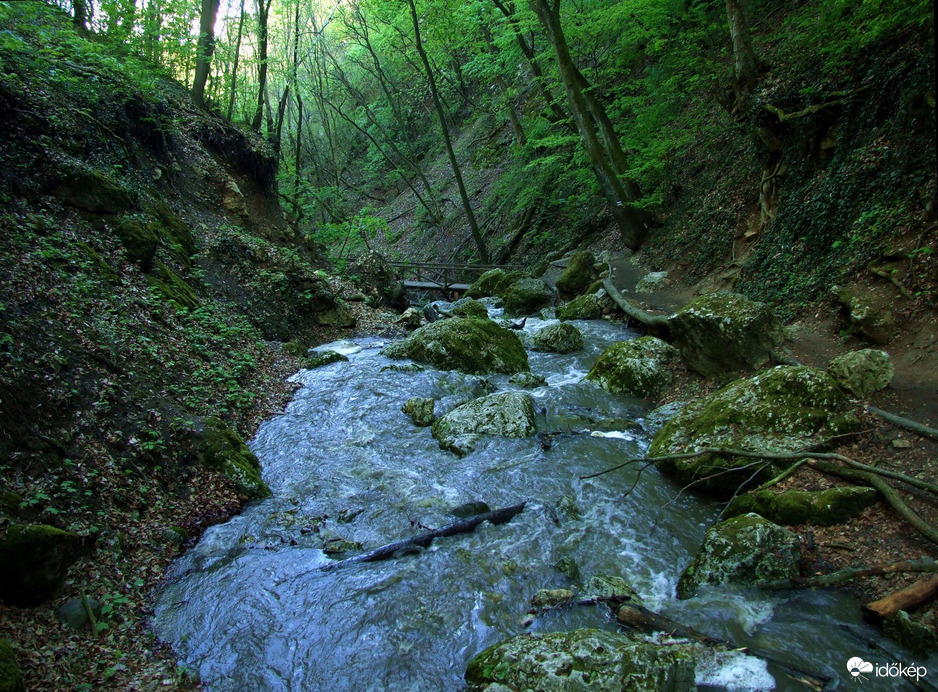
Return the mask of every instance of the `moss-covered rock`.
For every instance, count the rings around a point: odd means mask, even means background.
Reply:
[[[705,447],[720,447],[752,451],[798,451],[812,445],[818,445],[834,436],[859,429],[860,424],[846,397],[826,373],[813,368],[779,366],[749,378],[737,380],[708,396],[688,404],[656,433],[649,449],[649,456],[662,456],[692,451]],[[709,491],[721,497],[729,497],[745,482],[757,485],[777,475],[783,468],[780,462],[764,461],[753,467],[755,459],[713,454],[706,454],[696,458],[658,462],[658,469],[683,483],[695,482],[695,488]]]
[[[865,509],[879,501],[879,492],[872,488],[852,487],[837,487],[822,491],[789,490],[779,493],[766,489],[758,492],[742,494],[734,498],[723,514],[728,518],[743,514],[756,513],[773,522],[783,525],[811,524],[824,526],[844,522],[860,513]]]
[[[427,427],[433,424],[436,419],[434,411],[435,407],[435,400],[431,398],[417,397],[412,397],[405,402],[401,408],[402,412],[409,416],[418,427]]]
[[[308,349],[300,343],[295,341],[291,341],[284,343],[282,347],[284,352],[296,357],[302,357],[306,355]]]
[[[665,342],[655,337],[647,336],[632,340],[613,343],[606,349],[590,370],[585,378],[597,383],[602,388],[612,393],[645,398],[657,398],[672,382],[672,375],[667,366],[677,356],[677,350]]]
[[[488,318],[488,310],[484,304],[471,298],[465,298],[458,301],[453,305],[452,312],[452,316],[467,317]]]
[[[161,262],[157,261],[154,271],[146,276],[148,283],[167,299],[181,307],[192,309],[197,308],[200,303],[199,299],[192,287],[188,284],[178,275]]]
[[[456,370],[470,374],[486,374],[495,372],[512,374],[529,370],[527,355],[520,339],[513,331],[506,329],[487,319],[456,318],[438,321],[419,328],[407,338],[385,348],[383,353],[390,358],[407,358],[445,370]]]
[[[69,567],[78,556],[82,538],[75,533],[40,524],[13,524],[0,544],[0,564],[4,565],[0,573],[0,598],[10,605],[23,606],[36,605],[55,595],[61,590]]]
[[[860,398],[866,398],[877,391],[886,388],[891,383],[894,373],[893,366],[889,355],[882,350],[870,349],[848,352],[831,360],[827,371],[839,385],[849,392]]]
[[[159,236],[139,219],[130,217],[118,220],[114,225],[114,229],[130,260],[139,264],[148,271],[152,265],[152,261],[159,245]]]
[[[710,528],[699,551],[681,575],[677,588],[678,598],[685,599],[693,597],[702,586],[709,584],[718,585],[722,584],[753,585],[759,581],[783,580],[795,577],[799,575],[800,540],[798,536],[756,514],[746,514],[729,519]]]
[[[554,299],[554,293],[548,284],[540,279],[522,278],[509,286],[501,295],[503,302],[504,311],[507,316],[522,316],[535,314],[541,309],[550,305]]]
[[[332,350],[324,350],[326,351],[316,352],[306,360],[305,367],[308,369],[314,369],[339,362],[346,362],[350,359],[343,354]]]
[[[640,605],[644,605],[643,601],[636,591],[621,577],[613,575],[600,574],[591,576],[583,587],[583,599],[596,598],[614,598]]]
[[[589,320],[600,319],[602,316],[602,309],[599,300],[595,294],[589,293],[577,297],[564,305],[559,306],[556,310],[557,318],[561,320]]]
[[[492,269],[481,275],[466,291],[465,297],[472,298],[478,298],[490,296],[500,296],[512,283],[528,276],[524,272],[518,271],[505,272],[503,269]]]
[[[144,204],[144,208],[150,218],[149,225],[150,229],[159,236],[173,249],[178,248],[174,253],[179,261],[185,261],[196,251],[196,244],[190,228],[172,209],[168,204],[161,200],[151,200]]]
[[[26,688],[22,673],[17,663],[15,653],[12,647],[6,639],[0,639],[0,692],[25,692]]]
[[[515,438],[529,437],[537,433],[533,401],[527,393],[512,391],[493,394],[475,399],[454,409],[436,420],[432,426],[432,435],[439,443],[441,448],[450,450],[462,457],[474,448],[482,435]]]
[[[509,379],[509,383],[524,388],[535,388],[547,385],[547,381],[543,376],[534,374],[529,372],[522,372],[511,376]]]
[[[559,294],[566,298],[577,296],[585,291],[593,281],[595,258],[591,252],[583,251],[572,254],[567,266],[555,282]]]
[[[58,192],[60,198],[66,203],[88,212],[99,214],[119,214],[129,209],[134,204],[131,194],[117,182],[96,171],[75,166],[66,171]]]
[[[670,284],[667,271],[651,272],[645,275],[642,279],[637,282],[635,289],[635,293],[652,293],[663,290]]]
[[[882,345],[888,344],[899,333],[893,314],[885,307],[879,307],[862,296],[856,295],[845,288],[834,286],[831,290],[840,301],[849,314],[850,328],[852,332],[874,343]]]
[[[583,337],[580,331],[572,325],[567,323],[560,323],[546,326],[536,332],[532,337],[532,347],[534,351],[566,354],[583,349]]]
[[[901,610],[884,620],[883,627],[883,633],[888,637],[898,642],[920,656],[928,656],[938,651],[938,637],[932,629],[920,622],[914,621],[906,611]]]
[[[227,479],[233,482],[240,492],[252,499],[270,497],[271,492],[261,477],[261,469],[259,460],[247,447],[241,437],[220,419],[215,417],[207,418],[203,428],[195,442],[195,450],[199,462],[209,467],[219,468]]]
[[[333,327],[342,328],[352,328],[356,326],[357,321],[343,301],[335,299],[333,306],[320,310],[316,311],[315,317],[317,324]]]
[[[681,644],[660,646],[638,640],[623,634],[593,629],[581,629],[567,632],[522,634],[495,645],[478,654],[469,664],[465,676],[466,682],[483,690],[485,685],[501,684],[512,690],[555,690],[591,692],[672,692],[696,690],[694,656],[690,648]]]
[[[669,324],[675,345],[679,348],[682,357],[693,370],[707,377],[743,370],[755,369],[769,361],[773,351],[783,339],[782,327],[773,311],[764,304],[752,301],[740,294],[718,293],[699,297],[670,317]]]

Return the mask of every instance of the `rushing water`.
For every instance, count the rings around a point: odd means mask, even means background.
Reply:
[[[427,428],[417,428],[399,409],[412,395],[436,398],[438,415],[483,391],[480,378],[428,368],[418,372],[387,368],[401,363],[379,355],[384,342],[371,338],[337,345],[351,360],[295,375],[302,387],[284,413],[265,423],[250,446],[260,459],[274,498],[248,505],[241,515],[206,532],[199,544],[176,561],[157,597],[153,627],[201,677],[210,690],[458,690],[467,662],[485,647],[526,630],[520,622],[536,590],[571,586],[569,565],[576,563],[582,581],[594,574],[624,575],[651,607],[706,633],[774,652],[780,658],[815,672],[828,668],[847,679],[846,660],[857,655],[878,663],[892,660],[881,651],[869,651],[865,638],[879,639],[860,623],[856,603],[829,592],[765,594],[716,588],[683,603],[673,598],[677,580],[720,508],[682,493],[653,469],[646,470],[630,494],[625,495],[639,471],[634,467],[581,482],[578,478],[644,452],[657,421],[637,401],[609,394],[581,378],[608,343],[635,336],[620,326],[599,321],[576,323],[586,337],[587,347],[572,355],[531,353],[531,370],[546,377],[549,385],[532,390],[542,431],[558,432],[547,450],[541,439],[488,438],[464,459],[439,449]],[[482,525],[474,533],[438,539],[429,550],[382,562],[353,564],[324,572],[315,568],[333,562],[322,548],[339,545],[339,538],[359,543],[367,550],[454,521],[448,510],[470,501],[483,501],[493,508],[528,502],[526,510],[504,525]],[[733,689],[804,689],[760,660],[738,656],[726,663],[701,666],[698,683]],[[607,607],[579,607],[539,617],[529,629],[547,631],[588,626],[616,629]],[[486,377],[500,390],[513,388],[503,375]],[[546,323],[531,318],[526,327],[530,333]]]

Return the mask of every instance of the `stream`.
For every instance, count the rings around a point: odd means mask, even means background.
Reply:
[[[427,428],[417,428],[399,408],[411,396],[436,398],[438,415],[484,392],[482,378],[427,368],[415,372],[379,354],[386,341],[367,337],[325,346],[345,353],[350,360],[294,375],[301,387],[283,413],[264,423],[250,446],[260,459],[274,498],[249,504],[238,517],[208,530],[198,544],[175,561],[156,598],[152,628],[212,690],[382,690],[460,690],[467,662],[484,648],[527,630],[521,622],[531,597],[538,589],[567,587],[597,574],[623,575],[648,606],[712,636],[758,647],[806,670],[836,672],[845,688],[855,684],[845,666],[850,657],[889,663],[885,653],[867,648],[867,638],[899,650],[861,622],[858,605],[847,596],[827,591],[760,593],[754,590],[712,589],[686,602],[674,598],[676,582],[722,507],[685,493],[650,468],[627,496],[638,471],[634,466],[582,482],[579,478],[644,452],[663,415],[649,412],[640,401],[610,394],[582,378],[607,344],[637,336],[616,323],[577,321],[587,346],[573,355],[529,353],[532,372],[546,377],[548,385],[532,389],[540,430],[571,432],[554,436],[548,449],[537,439],[486,438],[464,459],[440,449]],[[326,553],[357,542],[365,551],[457,520],[449,510],[470,501],[484,501],[493,509],[527,501],[526,510],[505,524],[480,526],[474,533],[437,539],[428,550],[381,562],[351,564],[327,572],[315,569],[336,559]],[[738,654],[698,666],[698,684],[717,689],[806,689],[761,660]],[[599,605],[550,612],[537,618],[527,631],[549,631],[587,627],[617,629],[609,608]],[[485,376],[499,390],[516,389],[505,375]],[[528,318],[525,330],[532,333],[549,322]],[[874,680],[873,689],[891,689],[890,680]]]

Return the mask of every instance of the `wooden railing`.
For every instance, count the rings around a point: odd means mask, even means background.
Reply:
[[[514,265],[464,264],[421,262],[391,261],[390,265],[404,282],[405,288],[448,291],[453,290],[465,290],[485,272],[497,268],[506,271],[511,271],[521,268]]]

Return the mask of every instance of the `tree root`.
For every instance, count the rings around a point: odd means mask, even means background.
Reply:
[[[828,587],[850,581],[858,577],[877,576],[895,573],[919,573],[938,572],[938,561],[930,558],[923,557],[916,560],[905,560],[889,564],[870,567],[849,567],[827,574],[808,577],[796,577],[786,580],[766,581],[758,582],[758,588],[766,590],[780,590],[819,587]]]
[[[672,341],[668,315],[655,315],[639,308],[629,302],[615,286],[611,277],[612,273],[610,268],[609,276],[603,282],[603,286],[610,297],[625,314],[646,326],[649,333],[667,341]]]
[[[872,406],[867,405],[866,410],[898,426],[916,433],[916,434],[936,440],[938,440],[938,429],[933,428]]]

